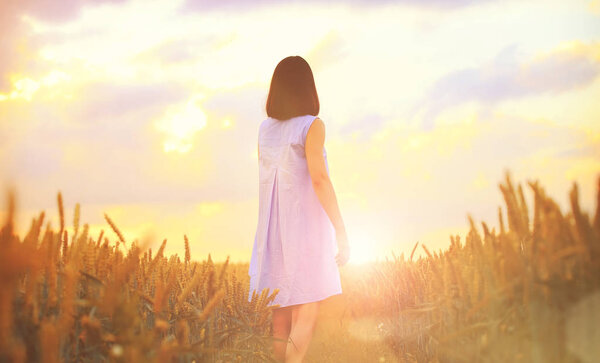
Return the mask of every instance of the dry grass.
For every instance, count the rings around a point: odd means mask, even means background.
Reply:
[[[202,262],[192,262],[189,258],[189,243],[186,236],[186,259],[182,262],[177,255],[164,257],[165,239],[155,257],[135,240],[125,251],[126,241],[114,222],[105,214],[106,220],[118,239],[112,242],[101,232],[97,240],[89,236],[87,224],[79,234],[79,205],[75,209],[74,235],[70,237],[65,229],[62,197],[59,192],[58,199],[61,230],[55,232],[48,222],[43,229],[45,213],[33,219],[28,234],[22,239],[13,234],[14,196],[9,195],[7,220],[0,234],[0,361],[84,361],[163,362],[171,360],[221,362],[269,362],[270,303],[276,294],[265,290],[262,298],[255,297],[248,303],[247,269],[231,268],[228,263],[215,265],[210,258]]]
[[[377,349],[384,362],[391,360],[385,356],[389,350],[395,352],[393,361],[412,362],[590,362],[600,355],[597,342],[600,337],[596,330],[600,320],[600,211],[598,207],[593,218],[579,208],[577,184],[570,191],[571,212],[564,213],[536,182],[528,183],[535,200],[531,221],[521,185],[515,187],[508,176],[500,188],[505,200],[508,226],[504,225],[503,212],[499,212],[500,231],[491,230],[484,222],[479,228],[470,217],[471,229],[463,243],[459,236],[451,236],[449,249],[432,252],[422,245],[425,257],[414,260],[414,251],[408,259],[403,255],[366,267],[359,273],[349,270],[344,279],[345,299],[332,309],[349,311],[347,321],[371,322],[371,329],[377,328],[379,345]],[[600,208],[600,179],[597,203]],[[337,339],[329,334],[328,339]],[[313,353],[313,362],[318,361]]]
[[[499,212],[499,232],[470,219],[471,229],[464,241],[454,235],[447,250],[431,251],[418,243],[408,258],[403,255],[365,266],[348,266],[342,270],[343,295],[332,297],[323,303],[317,328],[306,362],[588,362],[598,356],[596,325],[600,316],[600,214],[597,208],[594,218],[580,210],[576,184],[570,193],[571,211],[565,214],[537,183],[528,183],[536,201],[530,213],[521,186],[514,186],[508,177],[500,187],[507,207]],[[203,262],[191,261],[187,235],[183,261],[176,255],[164,256],[165,240],[154,255],[145,242],[128,242],[108,215],[104,217],[118,239],[111,241],[102,230],[97,238],[88,235],[88,225],[79,226],[79,205],[76,205],[72,237],[65,230],[62,196],[58,194],[59,231],[44,223],[44,211],[34,218],[25,237],[13,234],[14,196],[9,194],[6,219],[0,235],[0,361],[108,361],[257,362],[270,361],[271,310],[268,306],[278,292],[265,290],[248,301],[248,264],[214,264],[210,256]],[[415,259],[416,249],[421,248],[425,255]]]

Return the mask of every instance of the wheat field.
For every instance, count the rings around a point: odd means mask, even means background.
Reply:
[[[599,357],[600,291],[600,178],[596,212],[593,217],[580,209],[577,184],[570,190],[570,211],[564,213],[536,181],[527,185],[534,198],[534,206],[527,206],[522,185],[514,185],[508,175],[500,187],[506,205],[498,211],[499,230],[492,229],[484,222],[478,225],[470,218],[470,231],[465,237],[451,236],[449,248],[433,252],[417,242],[410,255],[391,256],[380,262],[346,267],[341,271],[343,293],[321,303],[320,316],[305,362],[593,362]],[[8,193],[5,218],[0,237],[0,362],[271,362],[271,304],[278,291],[265,290],[248,301],[248,264],[214,263],[209,255],[205,261],[191,261],[188,237],[182,256],[164,254],[166,239],[155,252],[148,247],[151,241],[126,241],[116,224],[105,214],[107,226],[97,237],[88,234],[88,225],[79,223],[79,204],[75,205],[73,227],[67,230],[61,192],[57,197],[60,225],[55,230],[42,212],[33,218],[26,236],[17,236],[14,231],[15,195]]]

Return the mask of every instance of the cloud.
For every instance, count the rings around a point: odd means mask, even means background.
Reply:
[[[15,17],[26,15],[40,18],[46,21],[65,21],[75,16],[79,11],[82,1],[74,0],[69,0],[58,2],[41,0],[43,1],[25,1],[8,5],[3,5],[7,8],[1,10],[8,12],[6,16]]]
[[[346,226],[361,225],[371,229],[365,221],[370,219],[377,220],[381,227],[390,230],[395,246],[412,245],[416,240],[441,247],[447,245],[449,230],[443,238],[424,235],[423,232],[447,227],[454,228],[454,233],[462,232],[455,226],[467,226],[466,214],[470,213],[492,226],[497,226],[497,207],[503,204],[501,193],[495,185],[503,179],[505,170],[509,170],[516,181],[522,182],[539,178],[550,196],[563,197],[574,179],[586,194],[586,209],[591,207],[596,180],[593,176],[600,172],[600,163],[590,161],[599,159],[600,141],[577,127],[564,126],[555,121],[539,120],[501,114],[492,114],[440,125],[431,131],[424,131],[417,128],[395,127],[395,123],[386,124],[379,138],[352,142],[337,140],[328,143],[328,158],[332,179],[343,210]],[[557,157],[560,152],[581,148],[581,153]],[[568,207],[568,199],[560,199],[561,207]],[[350,199],[347,195],[357,196]]]
[[[340,136],[344,137],[354,135],[358,138],[354,140],[368,140],[373,134],[382,129],[385,121],[384,117],[380,114],[376,113],[368,113],[368,114],[353,118],[349,122],[345,123],[335,130],[336,136]]]
[[[134,59],[136,62],[147,63],[151,63],[156,62],[160,65],[172,65],[179,66],[186,63],[197,61],[199,56],[208,51],[214,51],[225,42],[230,41],[235,38],[235,34],[220,35],[216,34],[196,34],[189,37],[186,36],[184,39],[169,39],[151,48],[136,55]]]
[[[564,158],[568,159],[581,157],[579,158],[588,157],[595,158],[600,160],[600,141],[595,145],[592,143],[585,145],[579,145],[576,147],[571,147],[557,151],[555,154],[555,157],[560,158]]]
[[[168,106],[185,101],[192,94],[186,86],[176,82],[141,82],[130,84],[119,81],[90,82],[75,85],[70,82],[49,87],[41,87],[29,101],[19,99],[3,101],[0,113],[0,140],[6,141],[3,145],[8,149],[20,143],[27,143],[30,139],[29,130],[34,135],[36,131],[57,141],[66,137],[60,132],[67,129],[70,137],[88,139],[93,143],[97,140],[102,140],[104,147],[139,148],[144,139],[135,136],[136,129],[145,130],[149,128],[154,119],[164,114]]]
[[[49,0],[26,0],[18,2],[4,1],[0,6],[0,11],[6,19],[14,19],[24,15],[35,17],[37,19],[48,22],[62,22],[70,20],[76,17],[80,12],[83,7],[97,5],[105,3],[121,3],[128,0],[63,0],[59,1]]]
[[[543,94],[554,94],[564,92],[589,85],[600,75],[600,44],[590,44],[572,43],[559,48],[549,53],[530,60],[522,61],[517,54],[517,49],[515,45],[506,48],[490,63],[478,68],[469,68],[453,72],[441,78],[432,86],[423,99],[415,108],[414,112],[424,112],[424,127],[432,128],[435,117],[446,109],[472,101],[488,106],[504,100]]]
[[[50,99],[43,92],[29,102],[4,102],[0,125],[0,135],[6,136],[8,143],[2,143],[0,162],[3,166],[3,180],[13,180],[21,184],[30,185],[31,200],[42,198],[44,193],[54,193],[57,189],[70,190],[80,201],[95,202],[126,202],[165,200],[184,200],[193,194],[188,190],[182,193],[172,192],[179,183],[164,184],[162,178],[156,178],[151,172],[157,159],[166,162],[155,155],[162,153],[160,135],[153,127],[154,120],[163,116],[167,106],[186,100],[190,95],[190,91],[180,84],[169,82],[149,82],[130,85],[121,83],[97,82],[80,85],[74,90],[78,97]],[[33,187],[41,178],[45,181],[43,187]],[[188,179],[193,178],[195,171],[182,175]],[[176,163],[170,163],[179,167],[186,167]]]
[[[70,118],[76,121],[93,123],[99,121],[129,119],[133,114],[151,116],[164,109],[167,105],[181,101],[190,95],[190,91],[182,85],[174,83],[150,83],[120,84],[112,82],[98,82],[85,85],[78,90],[78,97],[70,106]]]
[[[198,146],[193,151],[197,157],[209,158],[210,166],[206,171],[211,177],[204,180],[202,185],[197,188],[199,192],[205,199],[224,198],[235,200],[244,200],[255,195],[257,184],[258,171],[257,160],[254,156],[257,146],[259,125],[267,117],[264,107],[268,90],[265,86],[251,84],[241,88],[220,92],[208,97],[202,106],[207,113],[209,119],[206,132],[199,135],[196,142]],[[222,122],[225,118],[232,121],[232,126],[228,128],[222,128]]]
[[[19,153],[12,155],[10,160],[4,165],[5,171],[18,169],[20,170],[20,174],[23,178],[38,179],[42,179],[55,172],[57,167],[60,165],[61,153],[59,149],[49,144],[40,143],[36,145],[29,145],[29,147],[21,149]]]
[[[207,116],[207,125],[193,136],[191,149],[187,154],[165,153],[163,149],[164,135],[155,128],[156,121],[163,117],[169,106],[184,103],[193,95],[187,88],[174,83],[148,83],[133,85],[102,83],[91,83],[76,89],[78,98],[46,102],[43,94],[29,102],[7,102],[2,109],[8,112],[0,124],[0,137],[6,139],[0,150],[0,165],[4,166],[1,181],[13,180],[29,192],[26,203],[32,205],[59,190],[68,190],[75,199],[84,203],[112,203],[116,204],[181,202],[226,200],[239,201],[254,198],[257,179],[257,161],[253,154],[256,150],[258,126],[264,118],[264,104],[267,89],[263,86],[252,85],[239,89],[210,94],[198,103]],[[228,127],[223,126],[224,119],[231,121]],[[43,186],[38,185],[40,179],[44,180]]]
[[[36,56],[34,50],[38,44],[30,38],[31,33],[22,20],[23,15],[29,16],[45,22],[57,23],[67,21],[76,17],[83,7],[107,3],[120,3],[127,0],[63,0],[59,1],[47,0],[26,0],[22,1],[0,1],[0,93],[9,91],[11,86],[8,72],[23,73],[32,66],[32,61]]]
[[[315,46],[315,47],[308,52],[306,59],[313,69],[314,70],[320,70],[332,64],[335,64],[339,59],[343,58],[348,54],[345,48],[346,43],[338,31],[332,30],[325,35]]]
[[[293,4],[305,4],[313,2],[321,5],[321,2],[314,0],[310,1],[292,0],[288,0],[284,2],[273,0],[215,0],[211,1],[201,0],[187,0],[182,7],[182,11],[200,11],[223,10],[246,10],[253,9],[270,5]],[[373,1],[365,0],[335,0],[327,4],[336,3],[355,6],[376,7],[374,6],[401,4],[423,7],[442,8],[446,9],[464,7],[476,3],[476,0],[381,0],[377,0]]]
[[[268,85],[258,84],[249,84],[239,88],[229,89],[211,94],[203,104],[206,109],[214,114],[218,117],[223,117],[232,116],[239,119],[246,120],[253,120],[259,122],[266,117],[266,112],[265,108],[268,89]]]

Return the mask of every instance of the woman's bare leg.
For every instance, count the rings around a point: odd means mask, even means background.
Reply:
[[[274,357],[279,361],[284,362],[286,353],[287,342],[291,329],[292,307],[288,306],[289,307],[276,308],[272,310],[273,334],[274,339],[273,344]]]
[[[319,302],[311,302],[313,303],[301,304],[292,306],[292,325],[290,335],[290,341],[287,346],[285,357],[285,363],[301,363],[308,349],[316,323],[318,312]]]

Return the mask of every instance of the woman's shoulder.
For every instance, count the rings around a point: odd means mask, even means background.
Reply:
[[[325,132],[325,126],[322,120],[317,116],[311,115],[307,120],[304,125],[302,132],[303,141],[306,142],[306,139],[309,134],[314,135],[318,137],[324,136]]]
[[[309,128],[316,124],[317,128],[324,128],[324,123],[322,119],[317,115],[318,116],[313,115],[309,115],[308,119],[307,117],[306,127]]]

